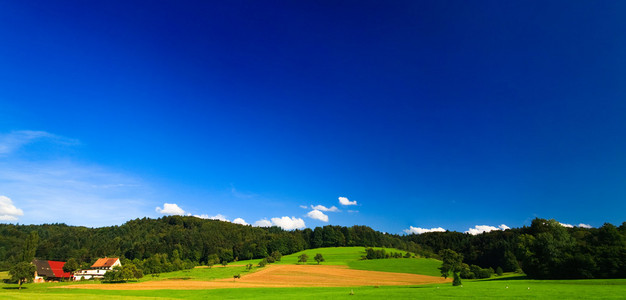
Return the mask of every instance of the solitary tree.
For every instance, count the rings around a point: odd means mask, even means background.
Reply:
[[[267,264],[268,263],[266,258],[265,258],[261,260],[258,265],[260,267],[265,267]]]
[[[462,269],[462,265],[463,255],[459,254],[452,250],[448,249],[444,249],[439,252],[439,254],[442,259],[442,266],[439,268],[441,272],[441,277],[448,278],[450,274],[448,273],[452,272],[454,280],[453,281],[453,286],[461,285],[461,281],[459,273]]]
[[[73,274],[79,267],[78,263],[77,262],[74,258],[70,258],[63,266],[63,271],[66,272]]]
[[[19,262],[10,268],[9,274],[13,280],[17,281],[19,285],[20,290],[23,283],[34,278],[34,274],[36,270],[35,266],[28,262]]]
[[[315,262],[316,260],[319,266],[320,262],[324,262],[326,260],[322,257],[324,256],[320,253],[317,253],[314,258]]]
[[[299,260],[298,259],[298,263],[306,263],[309,257],[308,256],[306,253],[301,254],[303,255],[298,256]]]

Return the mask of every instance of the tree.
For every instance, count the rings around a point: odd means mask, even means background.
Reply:
[[[72,258],[70,258],[63,266],[63,271],[66,272],[73,274],[79,267],[78,263],[77,263],[76,259]]]
[[[21,257],[21,261],[29,263],[34,259],[37,249],[39,241],[39,236],[37,232],[35,231],[31,231],[29,235],[26,239],[23,247]]]
[[[207,257],[207,266],[210,268],[214,265],[219,262],[219,258],[217,254],[212,254]]]
[[[461,272],[463,266],[462,265],[463,255],[455,252],[455,251],[448,249],[444,249],[439,252],[439,254],[442,259],[442,265],[439,269],[442,277],[447,278],[449,277],[449,273],[452,272],[454,277],[453,286],[461,285],[461,281],[458,273]]]
[[[280,261],[282,257],[282,255],[280,251],[273,251],[271,255],[272,258],[276,261]]]
[[[309,257],[308,256],[306,253],[301,254],[303,255],[298,256],[298,263],[306,263]]]
[[[317,253],[314,258],[315,262],[316,260],[319,266],[320,262],[324,262],[325,260],[322,254],[321,253]]]
[[[496,273],[498,276],[502,276],[503,274],[503,270],[499,265],[496,269]]]
[[[267,264],[267,259],[265,258],[261,260],[258,265],[260,267],[265,267]]]
[[[9,271],[9,275],[11,276],[12,280],[17,281],[19,285],[20,290],[23,283],[34,278],[34,274],[36,270],[35,266],[28,262],[23,261],[18,263],[11,267]]]

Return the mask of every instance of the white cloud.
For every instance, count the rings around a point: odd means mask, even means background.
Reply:
[[[323,213],[322,211],[315,209],[307,213],[307,217],[314,219],[316,219],[324,222],[328,222],[329,220],[328,216]]]
[[[216,214],[218,215],[208,217],[208,219],[214,220],[218,220],[226,222],[231,222],[226,218],[227,217],[221,214]]]
[[[317,205],[315,206],[311,205],[311,209],[322,211],[333,212],[337,212],[340,210],[335,206],[331,206],[333,207],[328,208],[322,205]]]
[[[468,233],[472,235],[475,235],[483,233],[498,230],[504,230],[509,229],[511,228],[504,224],[502,224],[498,226],[498,227],[486,225],[477,225],[473,228],[469,228],[465,233]]]
[[[163,208],[159,207],[156,207],[156,212],[167,215],[186,215],[185,211],[176,204],[172,203],[163,203]]]
[[[278,226],[284,229],[285,230],[289,230],[300,229],[305,227],[305,223],[303,219],[299,218],[283,216],[282,218],[271,218],[271,221],[274,226]]]
[[[237,218],[233,220],[232,223],[244,225],[249,225],[244,219],[240,218]]]
[[[289,230],[300,229],[305,227],[305,223],[303,219],[299,218],[284,216],[280,218],[271,218],[271,221],[266,219],[259,220],[254,223],[253,226],[258,227],[269,227],[276,226],[280,227],[285,230]]]
[[[409,229],[405,229],[404,232],[408,234],[420,234],[430,232],[443,232],[447,231],[445,229],[440,227],[428,229],[424,228],[410,226],[410,228]]]
[[[254,223],[253,226],[258,227],[270,227],[272,226],[272,222],[266,219],[261,219],[263,220],[259,220]]]
[[[346,197],[338,197],[338,199],[341,205],[347,206],[348,205],[357,205],[357,201],[351,201]]]
[[[300,208],[304,209],[308,209],[308,206],[304,205],[299,205]]]
[[[18,216],[23,216],[23,212],[20,208],[15,207],[11,199],[5,196],[0,196],[0,221],[16,221],[18,220]]]
[[[577,225],[567,224],[569,223],[563,223],[559,222],[560,225],[564,227],[569,228],[578,227],[585,228],[589,229],[590,228],[594,228],[591,225],[587,224],[581,223]]]

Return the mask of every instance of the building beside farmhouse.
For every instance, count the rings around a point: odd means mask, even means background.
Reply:
[[[65,280],[73,278],[72,277],[71,273],[63,271],[63,267],[65,263],[60,261],[36,260],[36,259],[31,262],[36,268],[35,275],[33,280],[35,283],[50,282]]]
[[[96,261],[89,269],[83,270],[79,270],[74,273],[74,280],[89,279],[102,279],[105,273],[113,269],[114,267],[118,266],[122,267],[119,258],[110,258],[104,257],[106,258],[101,258]]]

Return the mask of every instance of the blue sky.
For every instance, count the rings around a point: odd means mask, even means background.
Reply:
[[[524,226],[536,217],[553,218],[565,224],[598,226],[626,221],[626,55],[626,4],[617,0],[594,3],[562,1],[151,1],[149,5],[142,1],[2,1],[0,9],[0,222],[32,224],[62,222],[73,225],[98,226],[120,224],[132,218],[182,214],[264,226],[272,224],[288,229],[327,225],[367,225],[390,234],[438,229],[464,231]]]

